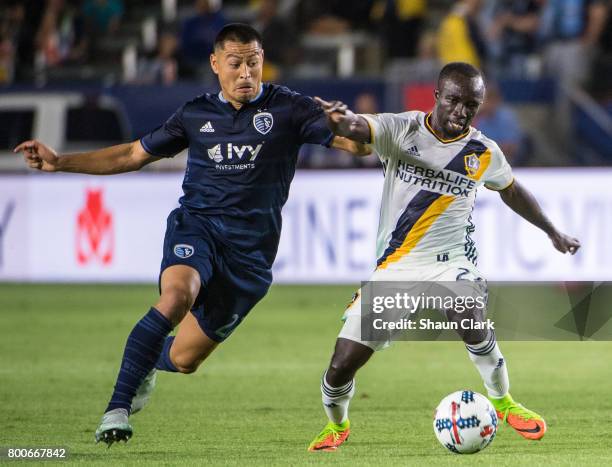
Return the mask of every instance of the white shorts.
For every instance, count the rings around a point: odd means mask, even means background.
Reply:
[[[484,281],[483,276],[475,265],[462,254],[454,254],[445,262],[432,262],[429,255],[420,261],[416,260],[411,262],[410,269],[376,269],[368,281],[431,282],[451,282],[460,280],[479,281]],[[384,349],[390,345],[390,341],[362,341],[361,336],[361,289],[359,289],[345,311],[343,318],[344,324],[338,337],[348,339],[365,345],[376,351]]]

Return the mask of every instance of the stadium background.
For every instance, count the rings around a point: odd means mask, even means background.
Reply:
[[[404,464],[408,462],[456,462],[437,445],[430,428],[430,413],[444,395],[462,387],[483,390],[459,343],[400,343],[377,357],[358,377],[358,394],[351,409],[355,432],[346,447],[333,458],[308,457],[304,448],[323,423],[317,382],[330,354],[343,308],[360,280],[367,279],[375,258],[373,249],[382,179],[376,158],[357,159],[315,147],[304,148],[284,216],[284,232],[275,269],[277,284],[230,340],[194,376],[162,377],[150,408],[137,418],[136,437],[127,448],[105,452],[90,445],[95,425],[112,383],[126,334],[156,296],[155,284],[165,217],[178,198],[185,155],[148,166],[141,174],[106,177],[30,173],[10,150],[22,140],[36,137],[63,152],[103,146],[137,138],[167,118],[185,99],[218,89],[207,65],[208,47],[218,27],[228,21],[247,21],[264,31],[267,78],[307,94],[341,99],[360,112],[430,109],[435,76],[443,62],[469,60],[486,70],[491,93],[476,125],[499,142],[513,166],[559,227],[580,238],[584,248],[573,258],[557,255],[544,236],[512,214],[494,194],[482,191],[478,197],[476,220],[481,269],[490,279],[520,281],[608,281],[612,279],[612,191],[608,181],[612,175],[611,23],[608,2],[470,1],[214,1],[40,1],[3,1],[0,7],[0,328],[5,332],[0,344],[0,398],[7,427],[0,436],[0,446],[64,445],[82,462],[145,462],[291,464],[319,461]],[[506,429],[482,456],[485,462],[507,463],[518,448],[532,464],[562,462],[569,455],[579,463],[609,463],[609,401],[610,373],[604,357],[610,353],[610,342],[503,342],[515,396],[547,417],[551,431],[541,444],[527,444]],[[513,285],[508,293],[529,297],[535,310],[550,306],[544,291]],[[563,5],[582,7],[570,18]]]

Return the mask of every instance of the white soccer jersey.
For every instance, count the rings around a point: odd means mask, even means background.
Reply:
[[[471,235],[474,231],[471,215],[474,206],[477,188],[482,185],[494,190],[500,190],[509,186],[513,179],[511,169],[498,145],[472,126],[463,135],[451,140],[443,140],[435,135],[429,123],[430,114],[415,111],[396,114],[362,115],[370,125],[372,145],[381,159],[385,173],[385,178],[377,241],[378,269],[408,269],[417,260],[446,261],[451,256],[463,255],[476,265],[477,251]]]

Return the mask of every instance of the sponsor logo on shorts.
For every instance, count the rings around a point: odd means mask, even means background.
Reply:
[[[175,255],[183,259],[191,257],[194,253],[195,250],[193,246],[186,244],[178,244],[174,246],[173,251]]]
[[[440,262],[445,262],[449,261],[449,254],[448,252],[444,252],[444,253],[437,254],[437,261]]]

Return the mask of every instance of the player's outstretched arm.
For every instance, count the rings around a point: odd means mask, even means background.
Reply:
[[[327,116],[328,126],[334,134],[351,139],[360,143],[370,143],[370,129],[368,123],[362,116],[354,114],[346,105],[340,101],[333,101],[329,102],[317,97],[313,98],[322,108]]]
[[[522,217],[545,232],[549,237],[557,250],[563,253],[568,252],[573,255],[581,246],[579,240],[569,236],[557,230],[556,228],[543,212],[539,204],[531,192],[530,192],[515,180],[510,186],[499,192],[501,197],[505,204]]]
[[[150,155],[146,152],[139,141],[103,148],[95,151],[62,155],[58,155],[55,150],[36,140],[30,140],[22,143],[14,149],[15,153],[22,152],[26,163],[30,168],[48,172],[70,172],[101,175],[121,173],[138,170],[147,164],[161,158]]]
[[[370,155],[372,151],[371,147],[364,143],[362,143],[340,136],[334,136],[334,138],[332,141],[331,147],[345,151],[350,153],[356,156],[365,156]]]

